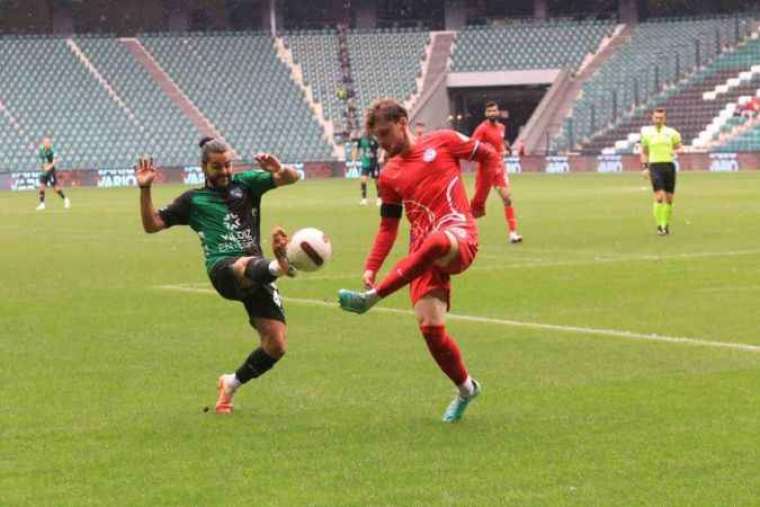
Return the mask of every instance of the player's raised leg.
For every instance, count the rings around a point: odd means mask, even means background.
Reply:
[[[241,289],[253,290],[250,296],[243,299],[243,303],[249,313],[251,325],[258,331],[261,343],[234,373],[224,374],[219,377],[217,386],[218,394],[215,412],[223,414],[231,413],[233,409],[232,398],[240,386],[262,375],[272,368],[285,354],[286,344],[286,329],[280,296],[273,283],[280,275],[293,276],[295,270],[289,265],[285,253],[288,237],[283,229],[277,225],[272,231],[272,247],[275,259],[271,261],[261,257],[240,257],[229,266]]]
[[[343,289],[339,290],[339,301],[341,308],[347,311],[357,313],[364,313],[380,300],[393,293],[409,283],[435,264],[446,265],[458,255],[458,242],[452,233],[437,231],[430,234],[416,250],[399,261],[376,287],[364,292],[351,291]]]
[[[461,419],[466,409],[472,400],[480,394],[481,386],[477,381],[471,378],[464,363],[460,349],[455,339],[449,335],[445,326],[445,319],[448,296],[440,289],[436,289],[419,299],[414,306],[420,330],[426,342],[429,351],[441,370],[454,384],[457,388],[457,395],[444,411],[443,422],[455,422]]]

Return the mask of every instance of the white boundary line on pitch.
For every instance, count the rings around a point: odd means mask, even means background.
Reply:
[[[760,254],[760,249],[753,250],[741,250],[718,252],[687,253],[667,255],[647,254],[637,255],[600,257],[587,259],[573,259],[565,261],[560,260],[556,261],[542,259],[528,260],[524,262],[519,262],[500,264],[475,265],[469,268],[468,271],[499,271],[512,269],[533,268],[543,268],[605,264],[632,262],[662,261],[686,259],[720,257],[729,257]],[[355,274],[341,274],[313,275],[308,275],[308,278],[295,278],[294,281],[307,280],[343,280],[355,278],[360,278]],[[490,255],[478,255],[486,259],[504,259],[504,256]]]
[[[565,261],[560,260],[556,261],[544,261],[540,259],[533,261],[527,260],[527,262],[507,264],[491,266],[481,266],[475,265],[470,268],[479,270],[502,269],[548,267],[554,267],[584,265],[592,265],[600,263],[613,263],[674,260],[719,257],[729,257],[760,254],[760,249],[752,249],[748,250],[740,250],[717,252],[710,252],[688,253],[664,255],[652,254],[611,256],[605,257],[599,257],[588,259],[572,259]],[[502,259],[505,257],[490,254],[480,256],[487,259]]]
[[[556,331],[566,333],[606,336],[638,341],[651,341],[675,344],[739,350],[751,352],[760,352],[760,346],[731,342],[723,342],[697,338],[681,337],[641,333],[622,330],[561,325],[526,321],[521,321],[448,313],[447,318],[451,320],[481,323],[523,328]],[[337,302],[329,302],[321,300],[289,297],[282,297],[285,302],[290,303],[339,309]],[[206,294],[217,294],[214,290],[207,288],[201,288],[184,285],[161,285],[154,288],[184,292]],[[414,311],[382,307],[375,307],[372,311],[376,313],[385,313],[409,315],[414,315]]]

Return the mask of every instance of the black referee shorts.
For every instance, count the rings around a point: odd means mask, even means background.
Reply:
[[[250,324],[254,327],[254,318],[262,318],[275,320],[286,323],[283,305],[276,285],[272,283],[257,285],[250,287],[242,287],[232,269],[232,265],[240,257],[230,257],[221,260],[214,265],[209,273],[210,280],[218,293],[224,298],[242,302],[248,314]],[[259,262],[270,263],[265,258],[251,260],[251,262]]]
[[[671,162],[666,163],[651,163],[649,169],[650,177],[653,189],[655,192],[660,191],[664,191],[671,194],[675,192],[676,180],[676,173],[675,164]]]

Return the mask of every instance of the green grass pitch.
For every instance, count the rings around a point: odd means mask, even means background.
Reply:
[[[412,316],[381,309],[409,310],[407,291],[401,291],[364,316],[342,313],[334,303],[339,287],[356,287],[379,218],[375,206],[358,207],[358,181],[308,181],[267,194],[263,206],[263,232],[276,223],[290,229],[315,225],[331,234],[335,258],[324,271],[280,282],[289,321],[289,353],[275,369],[239,392],[235,414],[224,418],[201,410],[214,403],[216,376],[233,370],[258,342],[241,306],[210,293],[197,237],[186,227],[147,236],[140,227],[137,189],[68,189],[73,208],[65,211],[56,195],[48,192],[48,210],[35,213],[36,193],[1,193],[0,378],[0,505],[249,505],[263,506],[744,505],[755,502],[760,488],[758,426],[760,419],[760,173],[690,173],[680,175],[672,237],[655,236],[648,185],[639,175],[514,175],[515,203],[525,244],[508,246],[500,205],[493,195],[481,225],[481,250],[472,268],[454,281],[453,314],[448,328],[461,345],[470,370],[485,387],[460,424],[444,425],[439,419],[454,391],[430,358]],[[164,185],[154,190],[156,204],[166,203],[184,188]],[[406,250],[405,228],[386,267]]]

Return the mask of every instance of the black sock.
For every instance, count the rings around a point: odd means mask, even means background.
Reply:
[[[45,199],[45,193],[44,191],[40,191],[39,194],[39,199],[40,203],[44,203]]]
[[[58,190],[60,191],[57,191],[58,195],[63,199],[65,199],[65,196],[62,190]]]
[[[245,269],[245,276],[257,285],[262,286],[271,283],[278,278],[270,273],[269,268],[270,261],[264,258],[255,258],[250,260]]]
[[[272,368],[280,359],[269,356],[260,346],[252,352],[236,372],[236,376],[240,383],[244,384],[249,381],[260,376]]]
[[[362,198],[365,199],[366,199],[367,193],[367,184],[364,182],[362,182],[361,185],[361,190]]]

